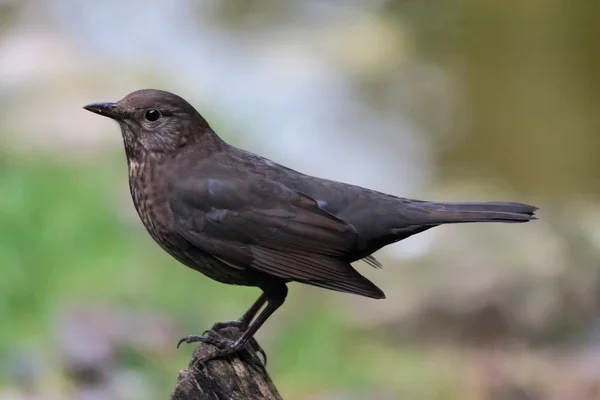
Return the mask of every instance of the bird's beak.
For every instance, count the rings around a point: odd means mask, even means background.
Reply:
[[[91,112],[104,116],[108,117],[112,119],[120,120],[123,116],[118,107],[117,103],[106,102],[104,103],[95,103],[89,104],[83,107],[85,109]]]

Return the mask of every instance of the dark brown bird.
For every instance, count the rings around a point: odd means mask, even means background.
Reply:
[[[374,266],[380,266],[371,254],[382,247],[441,224],[475,222],[526,222],[532,220],[536,207],[525,204],[502,202],[462,203],[431,202],[401,198],[356,186],[306,175],[227,144],[216,135],[202,116],[185,100],[171,93],[157,90],[140,90],[130,94],[117,103],[96,103],[85,106],[86,110],[117,120],[121,128],[129,169],[130,189],[135,207],[149,234],[165,251],[184,264],[221,283],[259,287],[264,292],[240,320],[215,324],[206,336],[188,336],[179,343],[199,341],[215,344],[221,349],[203,361],[231,354],[241,349],[273,312],[281,306],[286,298],[288,282],[298,282],[377,299],[385,298],[382,290],[351,267],[352,262],[363,259]],[[245,333],[235,342],[219,337],[215,330],[228,325],[236,325]],[[265,303],[265,309],[254,319]]]

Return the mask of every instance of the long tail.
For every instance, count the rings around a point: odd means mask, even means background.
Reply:
[[[423,208],[426,211],[424,223],[436,225],[440,224],[455,223],[486,222],[497,222],[514,223],[527,222],[536,219],[534,214],[538,207],[532,206],[520,203],[502,202],[482,202],[460,203],[449,203],[419,202],[418,206]]]
[[[382,266],[370,255],[375,251],[386,245],[425,231],[442,224],[488,222],[521,223],[537,219],[534,215],[537,207],[520,203],[504,202],[474,202],[464,203],[432,202],[399,198],[398,211],[399,219],[385,219],[389,223],[394,223],[392,227],[383,225],[383,230],[373,232],[371,237],[365,236],[367,250],[357,258],[365,258],[368,263],[375,267]]]

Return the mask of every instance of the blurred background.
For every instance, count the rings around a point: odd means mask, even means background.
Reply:
[[[468,225],[439,227],[378,252],[383,272],[357,262],[357,268],[386,291],[387,301],[378,301],[292,284],[288,301],[259,332],[258,339],[269,355],[269,373],[287,400],[429,399],[504,400],[530,399],[575,400],[600,399],[600,123],[600,3],[591,1],[369,0],[181,0],[169,2],[146,0],[86,2],[74,0],[0,0],[0,399],[167,399],[180,370],[188,365],[193,347],[174,348],[181,335],[200,333],[217,321],[238,318],[259,294],[256,289],[224,286],[178,264],[152,242],[136,216],[128,193],[125,157],[117,124],[81,109],[89,102],[118,100],[133,90],[152,87],[172,91],[191,101],[226,141],[302,171],[403,196],[439,200],[506,200],[538,204],[540,221],[523,225]]]

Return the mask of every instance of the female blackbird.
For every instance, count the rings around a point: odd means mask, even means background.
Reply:
[[[352,262],[363,259],[375,266],[380,266],[371,254],[382,247],[441,224],[475,222],[526,222],[534,219],[535,207],[526,204],[501,202],[457,203],[431,202],[401,198],[356,186],[306,175],[227,144],[216,135],[202,116],[185,100],[171,93],[157,90],[140,90],[130,94],[117,103],[96,103],[85,106],[86,110],[117,120],[121,128],[129,170],[129,182],[134,205],[149,234],[167,252],[182,263],[222,283],[259,287],[264,292],[240,320],[216,324],[205,336],[188,336],[179,343],[201,341],[217,345],[220,349],[200,362],[231,354],[241,349],[273,312],[283,304],[287,294],[287,283],[293,281],[378,299],[384,298],[384,292],[350,266]],[[236,325],[244,332],[236,342],[219,336],[215,330],[228,325]],[[266,308],[254,318],[266,302]]]

